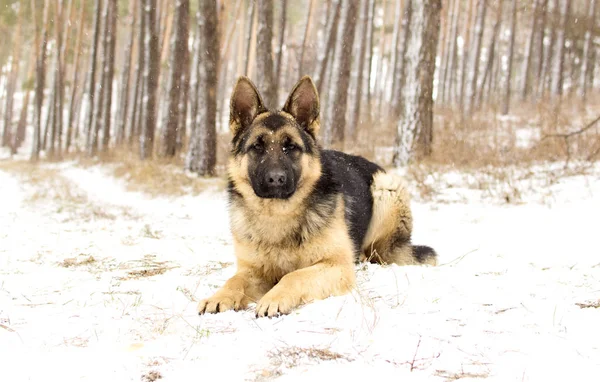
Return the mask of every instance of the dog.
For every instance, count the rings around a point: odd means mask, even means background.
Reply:
[[[355,264],[362,261],[403,265],[437,265],[437,254],[431,247],[411,245],[412,219],[409,194],[400,177],[388,173],[381,167],[362,157],[331,150],[323,150],[317,141],[319,130],[319,95],[310,76],[305,76],[294,86],[282,110],[267,110],[257,88],[247,77],[239,77],[230,99],[230,114],[231,150],[228,162],[228,186],[230,225],[237,264],[236,273],[212,297],[202,300],[197,307],[200,314],[246,309],[250,303],[256,303],[256,317],[286,315],[302,304],[348,293],[355,285]]]

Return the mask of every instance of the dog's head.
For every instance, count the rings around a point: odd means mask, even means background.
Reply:
[[[282,109],[275,111],[266,108],[256,87],[248,78],[240,76],[233,91],[230,104],[230,129],[232,136],[230,167],[230,175],[238,188],[250,185],[255,196],[262,199],[289,199],[302,187],[305,180],[321,168],[318,163],[318,150],[316,139],[319,127],[319,101],[317,91],[310,77],[304,76],[294,87]]]

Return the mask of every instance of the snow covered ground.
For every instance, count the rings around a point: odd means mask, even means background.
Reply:
[[[181,381],[210,379],[219,381],[382,380],[449,380],[548,381],[552,380],[597,381],[600,377],[600,309],[592,306],[600,301],[600,255],[597,215],[600,211],[600,167],[590,174],[563,178],[523,196],[522,205],[503,204],[455,184],[429,202],[413,201],[415,221],[414,243],[432,245],[439,252],[442,265],[436,268],[365,265],[357,267],[359,287],[351,294],[306,305],[286,317],[255,319],[253,310],[198,317],[195,302],[215,291],[235,271],[224,193],[216,187],[198,196],[152,198],[130,191],[103,166],[82,169],[72,163],[46,164],[35,169],[0,160],[0,381]],[[460,178],[458,174],[448,174],[448,184]]]

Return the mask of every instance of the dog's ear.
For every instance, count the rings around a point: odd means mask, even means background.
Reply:
[[[319,130],[319,99],[318,92],[313,82],[309,76],[303,76],[300,80],[294,87],[289,96],[282,110],[283,111],[292,115],[301,126],[315,139]]]
[[[264,106],[262,99],[257,89],[250,79],[244,76],[240,76],[237,81],[232,94],[230,102],[230,130],[234,137],[236,135],[242,130],[250,126],[257,115],[267,110]]]

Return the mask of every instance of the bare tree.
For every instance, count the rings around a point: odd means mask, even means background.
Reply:
[[[580,95],[584,101],[587,95],[588,81],[590,74],[594,69],[594,63],[592,60],[592,49],[594,49],[592,43],[594,36],[594,28],[596,17],[596,0],[590,0],[587,11],[587,27],[584,39],[584,46],[582,58],[582,65],[580,77]]]
[[[314,11],[315,4],[315,0],[310,0],[310,3],[307,15],[301,47],[301,51],[299,61],[299,68],[298,70],[300,78],[304,75],[304,61],[305,53],[309,32],[311,29],[312,18]]]
[[[464,111],[465,115],[470,115],[475,101],[479,70],[481,51],[487,6],[487,0],[479,0],[477,8],[477,12],[474,31],[470,49],[471,51],[470,57],[470,63],[468,67],[468,74],[466,99],[464,106]]]
[[[123,52],[124,62],[123,69],[121,73],[118,106],[115,119],[116,135],[116,144],[120,145],[124,142],[125,138],[127,122],[129,115],[130,87],[131,69],[131,65],[133,58],[133,46],[135,42],[135,31],[137,15],[136,8],[135,9],[136,2],[131,0],[129,8],[129,16],[130,30],[127,42]]]
[[[435,67],[435,58],[439,36],[441,0],[408,0],[407,6],[410,13],[408,29],[410,33],[406,49],[403,55],[404,65],[402,87],[402,112],[397,128],[397,137],[394,152],[394,165],[399,166],[404,166],[412,160],[416,153],[423,155],[430,155],[433,136],[433,82]],[[415,142],[418,142],[419,149],[415,150]]]
[[[217,77],[217,71],[219,56],[219,43],[217,29],[217,7],[216,0],[201,0],[198,21],[199,45],[200,49],[204,54],[197,67],[199,82],[199,88],[197,102],[203,106],[197,108],[197,119],[199,126],[195,128],[190,139],[190,144],[186,159],[185,168],[202,176],[215,175],[216,155],[216,121],[217,105],[216,94],[218,82]]]
[[[276,92],[273,68],[272,36],[273,24],[273,0],[257,0],[258,23],[257,42],[257,82],[266,105],[268,108],[276,106],[275,101]]]
[[[103,136],[101,150],[103,152],[107,152],[111,134],[112,110],[112,101],[113,85],[116,43],[117,29],[117,15],[118,9],[117,0],[108,0],[108,14],[106,32],[104,70],[105,75],[103,83],[104,99],[102,123],[103,125]]]
[[[10,144],[12,140],[12,121],[13,107],[14,91],[15,93],[18,78],[20,59],[21,48],[22,48],[20,43],[24,9],[26,7],[20,6],[19,8],[17,24],[17,30],[13,47],[11,66],[11,70],[7,75],[7,81],[5,98],[4,119],[4,128],[1,141],[1,146],[6,146]]]
[[[85,17],[85,7],[80,3],[80,13],[78,27],[78,33],[75,48],[75,58],[73,66],[73,73],[71,83],[71,92],[68,117],[65,149],[68,153],[72,142],[73,132],[73,125],[75,122],[75,116],[76,96],[79,80],[79,69],[80,63],[82,38],[84,29]]]
[[[159,72],[160,70],[160,57],[158,31],[156,12],[156,0],[144,0],[145,34],[144,45],[144,72],[143,76],[145,92],[143,99],[143,124],[141,125],[142,131],[140,135],[140,159],[146,159],[152,157],[156,127],[156,112]]]
[[[360,16],[361,34],[357,35],[359,38],[359,54],[357,58],[357,69],[356,90],[354,97],[353,106],[351,110],[351,118],[348,122],[348,138],[352,140],[356,138],[356,130],[361,114],[361,105],[364,91],[363,90],[363,84],[364,70],[365,65],[368,41],[369,36],[368,31],[370,19],[369,18],[369,12],[370,0],[362,0]]]
[[[102,0],[95,0],[94,11],[95,16],[94,18],[92,50],[90,61],[90,65],[88,81],[88,87],[87,91],[88,95],[88,105],[86,117],[86,148],[89,154],[91,152],[95,133],[95,127],[93,123],[94,119],[94,107],[96,91],[96,76],[97,60],[99,47],[101,19],[102,13]]]
[[[560,25],[557,32],[556,51],[556,55],[554,63],[551,86],[551,91],[553,95],[561,96],[563,91],[564,73],[565,53],[566,30],[570,16],[571,0],[557,0],[557,3],[560,3]]]
[[[491,85],[493,75],[492,73],[495,61],[496,53],[496,47],[502,22],[502,18],[503,2],[499,2],[496,16],[497,16],[493,31],[491,38],[490,44],[488,48],[488,56],[486,62],[486,66],[484,72],[484,74],[478,94],[477,102],[475,107],[478,108],[482,105],[483,99],[484,89],[487,83],[490,89]]]
[[[322,92],[322,88],[329,59],[335,46],[335,44],[338,26],[342,1],[338,0],[333,0],[331,6],[334,10],[330,13],[326,30],[327,42],[323,51],[319,54],[315,71],[316,79],[315,77],[316,85],[320,95]]]
[[[328,122],[325,127],[323,143],[326,146],[339,147],[343,147],[344,142],[345,122],[347,106],[347,101],[350,78],[350,71],[352,60],[352,48],[355,34],[356,18],[358,7],[358,2],[354,1],[342,2],[342,18],[338,32],[333,67],[331,74],[331,93],[332,97],[328,100],[328,105],[326,117]]]
[[[283,51],[284,46],[286,25],[287,13],[287,0],[283,0],[281,3],[282,10],[281,12],[279,34],[279,39],[277,55],[276,67],[274,77],[274,102],[278,102],[278,96],[280,85],[280,81],[282,65]]]
[[[39,48],[37,52],[35,95],[34,127],[33,144],[31,158],[32,161],[37,161],[39,157],[41,145],[41,128],[42,106],[43,103],[46,68],[46,55],[48,35],[49,4],[49,0],[44,0],[44,13],[42,25],[42,30],[40,36]]]
[[[506,83],[504,96],[502,110],[502,115],[507,115],[510,108],[511,88],[512,76],[513,72],[514,52],[515,39],[516,29],[517,7],[517,0],[512,0],[511,15],[511,20],[509,49],[508,53],[507,58],[508,63]],[[527,75],[524,73],[525,77]]]
[[[535,35],[536,30],[535,30],[538,20],[536,16],[541,2],[541,0],[534,0],[533,5],[532,15],[531,22],[531,27],[529,31],[529,35],[527,39],[524,54],[523,66],[522,71],[522,76],[523,80],[521,90],[521,99],[524,100],[527,98],[530,88],[531,68],[532,64],[534,43]]]
[[[172,37],[169,69],[167,91],[168,89],[168,98],[165,104],[165,111],[163,115],[163,131],[161,151],[160,154],[167,157],[172,157],[176,154],[177,148],[177,138],[180,119],[181,105],[181,95],[183,88],[184,73],[188,47],[189,25],[189,8],[190,4],[189,0],[179,0],[176,2],[175,17],[174,21],[175,25],[173,30]]]
[[[133,77],[134,79],[134,87],[132,97],[132,102],[129,119],[129,138],[128,136],[129,145],[132,146],[135,141],[139,140],[140,130],[141,130],[140,123],[142,119],[142,103],[144,92],[144,84],[143,80],[145,49],[144,43],[145,29],[145,20],[143,4],[140,2],[138,7],[139,17],[139,26],[137,48],[138,46],[138,55]]]

